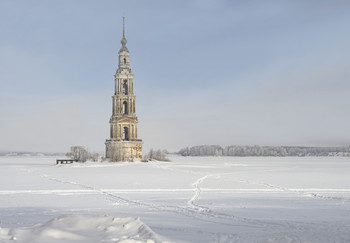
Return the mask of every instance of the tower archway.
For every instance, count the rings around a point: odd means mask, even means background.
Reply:
[[[129,131],[128,127],[123,127],[123,134],[122,139],[125,140],[129,140]]]
[[[124,81],[123,86],[123,94],[126,95],[128,94],[128,86],[126,82],[127,81]]]
[[[127,101],[124,101],[123,104],[123,114],[128,114],[128,105]]]

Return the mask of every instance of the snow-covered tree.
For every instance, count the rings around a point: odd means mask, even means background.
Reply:
[[[89,156],[89,160],[94,161],[92,162],[97,162],[99,158],[99,154],[97,153],[90,153]]]
[[[150,160],[165,161],[169,162],[170,161],[168,157],[165,155],[167,154],[163,152],[165,151],[159,150],[161,149],[155,150],[151,149],[148,154],[147,154],[144,156],[142,161],[146,162]]]
[[[89,154],[87,150],[82,146],[73,146],[70,148],[70,152],[69,152],[65,155],[67,156],[78,162],[86,162],[89,158]]]

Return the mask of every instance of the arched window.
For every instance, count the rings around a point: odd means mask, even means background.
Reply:
[[[124,63],[125,65],[126,63],[126,58],[123,59]]]
[[[128,127],[123,127],[123,140],[129,140],[129,131]]]
[[[128,87],[126,86],[128,86],[126,82],[124,82],[123,87],[123,94],[126,95],[128,94]]]
[[[123,114],[128,114],[128,106],[127,101],[124,101],[123,104]]]

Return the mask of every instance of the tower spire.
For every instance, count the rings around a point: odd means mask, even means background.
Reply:
[[[125,38],[125,16],[123,16],[123,38]]]
[[[128,51],[128,50],[126,46],[127,41],[125,37],[125,16],[123,16],[123,36],[121,42],[122,46],[120,50],[120,52],[123,51]]]

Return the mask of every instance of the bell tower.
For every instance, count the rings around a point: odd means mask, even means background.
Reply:
[[[137,128],[138,120],[136,115],[135,102],[136,97],[133,91],[133,74],[130,67],[129,56],[129,51],[126,46],[127,41],[125,37],[125,17],[123,17],[123,36],[121,42],[122,46],[118,53],[119,54],[118,67],[115,76],[115,91],[112,97],[112,115],[109,122],[110,124],[110,139],[106,139],[106,158],[114,160],[120,160],[134,158],[142,158],[142,140],[137,138]]]

